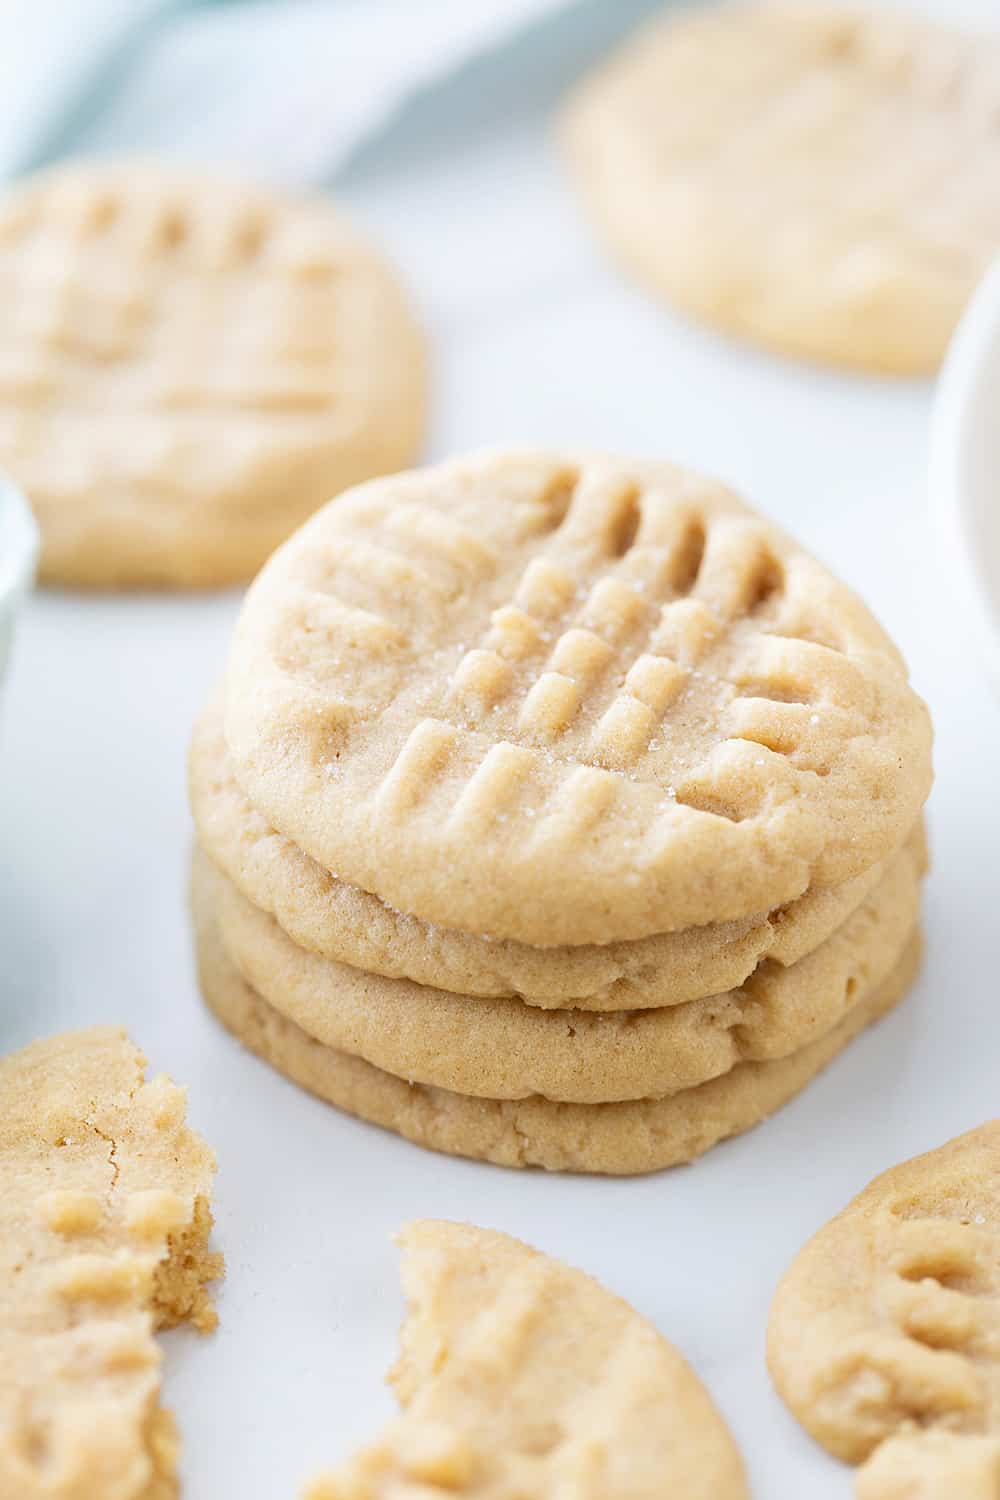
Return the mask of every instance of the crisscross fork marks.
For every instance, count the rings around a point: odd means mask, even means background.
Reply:
[[[805,1424],[832,1452],[855,1463],[870,1459],[858,1482],[858,1495],[873,1500],[910,1493],[901,1476],[917,1477],[906,1444],[927,1439],[927,1496],[994,1500],[994,1490],[962,1487],[987,1472],[1000,1453],[1000,1243],[996,1207],[998,1122],[993,1121],[880,1176],[804,1248],[776,1296],[769,1335],[769,1363],[782,1395]]]
[[[263,812],[322,865],[395,906],[440,924],[532,942],[608,941],[750,914],[795,898],[811,883],[841,885],[898,847],[912,823],[927,777],[926,716],[892,647],[864,605],[775,528],[758,521],[728,491],[660,464],[554,454],[485,454],[359,487],[317,519],[259,580],[237,633],[225,727],[239,775]],[[378,549],[387,530],[380,519],[398,504],[430,507],[482,544],[482,572],[424,540],[412,549],[434,590],[344,586],[343,599],[390,619],[404,638],[385,652],[317,636],[317,657],[343,658],[328,678],[285,669],[280,651],[296,633],[295,601],[314,589],[339,594],[338,541],[362,533]],[[444,745],[422,767],[397,816],[395,794],[379,795],[427,732]],[[528,753],[492,757],[486,775],[517,788],[491,823],[483,784],[462,796],[497,745]],[[570,811],[564,786],[585,767],[588,807],[579,825]],[[545,918],[524,913],[525,890],[546,886]],[[739,697],[766,700],[729,712]],[[818,640],[789,639],[808,628]],[[581,476],[567,497],[570,470]]]
[[[521,501],[516,520],[523,536],[540,538],[543,551],[532,551],[506,601],[492,609],[486,632],[459,656],[436,720],[541,751],[548,764],[565,761],[632,776],[648,752],[671,747],[671,707],[687,696],[702,659],[741,621],[782,609],[785,574],[758,523],[744,517],[716,517],[711,525],[693,501],[667,501],[626,478],[580,477],[578,469],[557,469],[533,498]],[[492,576],[496,565],[490,548],[454,517],[440,516],[417,498],[390,506],[383,496],[357,504],[346,519],[344,549],[336,557],[336,597],[353,597],[375,606],[402,592],[392,586],[418,556],[418,577],[428,579],[430,597],[445,604],[454,591]],[[758,792],[747,798],[747,766],[768,766],[768,754],[790,757],[798,769],[827,774],[818,714],[772,712],[766,703],[737,705],[728,724],[722,711],[727,690],[724,679],[713,678],[723,702],[710,707],[720,738],[732,743],[711,767],[667,779],[663,790],[694,808],[739,820],[760,804]],[[787,680],[809,674],[812,662],[797,663],[793,646],[758,643],[752,671],[754,693],[780,701],[803,696]],[[741,739],[755,743],[768,753],[739,763],[740,797],[718,785],[720,767],[737,764]],[[360,526],[378,527],[379,545],[366,541]],[[363,577],[343,564],[357,554]],[[322,591],[323,566],[314,562],[317,583]],[[485,807],[476,793],[464,805]],[[395,636],[385,628],[387,648]]]
[[[668,525],[647,523],[639,486],[622,482],[607,495],[596,485],[569,500],[563,525],[568,548],[580,536],[603,560],[597,577],[582,593],[568,559],[542,554],[530,558],[509,603],[494,610],[487,634],[461,658],[451,680],[451,696],[466,713],[495,712],[518,693],[524,667],[548,651],[544,668],[520,690],[515,727],[533,743],[555,746],[585,711],[592,724],[588,759],[607,768],[628,769],[638,762],[661,715],[683,689],[687,672],[660,646],[671,633],[662,594],[695,585],[706,530],[700,518],[678,510],[668,512]],[[674,635],[691,660],[698,656],[680,624]],[[706,644],[716,627],[712,619],[702,625],[700,646]],[[657,546],[655,532],[673,532]]]
[[[710,524],[687,504],[647,513],[637,486],[622,482],[602,493],[598,484],[572,492],[559,523],[547,529],[564,532],[566,549],[583,536],[601,559],[597,579],[579,588],[568,555],[543,553],[530,557],[509,602],[493,610],[489,628],[479,643],[465,650],[451,676],[446,702],[461,711],[452,721],[464,731],[494,725],[508,748],[520,743],[541,751],[549,765],[563,760],[630,776],[660,741],[670,748],[670,710],[700,674],[697,665],[735,623],[781,607],[785,573],[755,521],[725,517]],[[790,792],[790,773],[774,762],[786,756],[797,770],[827,775],[826,745],[834,719],[798,705],[787,711],[766,702],[736,701],[729,722],[723,712],[727,686],[716,679],[723,706],[713,709],[721,742],[710,759],[663,786],[665,794],[697,810],[736,821],[753,814],[777,783]],[[808,642],[797,657],[797,644],[766,637],[757,642],[746,678],[777,701],[790,696],[788,682],[813,673],[819,655],[837,697],[857,675],[840,654]],[[495,773],[492,765],[455,810],[459,822],[475,806],[475,826],[486,828],[484,789]],[[531,761],[518,758],[518,781],[531,778]],[[855,725],[845,712],[836,723],[844,733]],[[532,664],[544,657],[543,668],[531,677]],[[839,658],[836,670],[826,665],[827,656]],[[623,535],[632,545],[619,554]],[[748,756],[740,742],[756,747]]]
[[[336,257],[316,250],[277,223],[272,209],[251,195],[216,195],[209,214],[198,195],[166,181],[141,188],[111,173],[90,180],[71,171],[23,190],[21,200],[0,218],[0,282],[12,312],[2,391],[7,408],[28,417],[41,397],[67,411],[99,415],[110,405],[179,416],[221,407],[296,417],[329,410],[338,398],[336,364],[339,286]],[[26,443],[31,437],[31,423],[20,423]]]
[[[655,1494],[666,1472],[689,1500],[746,1500],[742,1462],[710,1401],[682,1359],[637,1314],[581,1275],[501,1235],[467,1226],[425,1223],[404,1230],[404,1281],[409,1306],[401,1337],[401,1357],[391,1379],[404,1411],[375,1443],[308,1488],[308,1500],[371,1500],[388,1494],[413,1500],[433,1494],[513,1500],[536,1500],[547,1495],[601,1496],[603,1500]]]
[[[894,1383],[898,1405],[893,1428],[901,1433],[881,1444],[857,1481],[858,1500],[882,1500],[898,1493],[899,1472],[921,1473],[930,1497],[970,1496],[970,1500],[995,1500],[1000,1482],[1000,1401],[998,1371],[1000,1360],[1000,1258],[995,1229],[983,1213],[973,1213],[972,1220],[925,1216],[893,1218],[884,1230],[889,1268],[875,1292],[901,1337],[896,1346],[887,1344],[877,1367],[883,1379]],[[906,1380],[900,1384],[899,1365],[905,1366]]]
[[[967,1223],[929,1215],[916,1217],[889,1217],[883,1227],[879,1254],[888,1269],[873,1288],[876,1302],[898,1335],[882,1334],[872,1345],[872,1368],[895,1382],[896,1400],[916,1420],[978,1422],[986,1417],[990,1379],[984,1380],[980,1362],[1000,1363],[1000,1268],[995,1231],[986,1223]]]

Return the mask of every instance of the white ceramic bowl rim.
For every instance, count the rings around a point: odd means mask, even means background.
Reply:
[[[32,581],[38,552],[39,535],[37,526],[27,501],[21,492],[4,476],[0,473],[0,608],[19,597]]]
[[[930,493],[933,517],[945,561],[957,580],[956,594],[996,684],[1000,687],[1000,260],[974,293],[950,346],[938,384],[932,419],[930,453]]]

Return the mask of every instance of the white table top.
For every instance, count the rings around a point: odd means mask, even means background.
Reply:
[[[687,1169],[622,1181],[518,1173],[431,1155],[308,1098],[242,1051],[201,1009],[193,980],[183,893],[190,833],[183,761],[192,718],[221,667],[237,597],[91,598],[43,593],[26,610],[0,727],[0,1048],[94,1021],[124,1021],[158,1069],[189,1085],[191,1118],[218,1150],[217,1238],[229,1261],[215,1336],[169,1335],[166,1396],[182,1423],[186,1500],[271,1500],[297,1494],[305,1475],[372,1433],[393,1404],[381,1381],[393,1357],[401,1304],[391,1232],[408,1217],[442,1215],[499,1227],[584,1267],[628,1298],[686,1353],[716,1396],[745,1452],[756,1497],[831,1500],[850,1494],[849,1475],[806,1440],[771,1392],[762,1357],[770,1291],[803,1240],[881,1169],[994,1115],[1000,1026],[995,910],[1000,889],[1000,712],[970,651],[927,524],[924,487],[929,385],[835,375],[741,349],[671,317],[623,282],[590,240],[536,114],[504,128],[473,107],[457,146],[419,146],[351,174],[344,196],[405,270],[422,307],[434,344],[435,408],[429,457],[508,440],[577,443],[670,456],[716,472],[797,534],[865,594],[902,646],[937,721],[937,783],[929,809],[934,867],[927,887],[927,961],[912,997],[773,1120]]]

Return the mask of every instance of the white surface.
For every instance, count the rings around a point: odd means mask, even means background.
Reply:
[[[36,524],[24,496],[0,475],[0,683],[6,671],[17,612],[32,577],[37,553],[38,535]]]
[[[302,1095],[239,1049],[201,1010],[191,974],[183,896],[188,833],[183,758],[191,720],[221,665],[236,598],[110,599],[41,595],[27,609],[0,727],[0,1045],[4,1050],[65,1026],[123,1019],[159,1068],[190,1086],[192,1119],[218,1149],[218,1242],[229,1259],[216,1336],[168,1338],[168,1394],[184,1430],[185,1500],[275,1500],[296,1495],[306,1473],[370,1435],[392,1406],[383,1385],[401,1309],[391,1231],[409,1216],[446,1215],[506,1229],[593,1272],[643,1311],[690,1357],[724,1410],[745,1452],[757,1500],[847,1500],[850,1476],[804,1438],[770,1390],[762,1358],[770,1291],[803,1240],[882,1168],[995,1114],[1000,1021],[997,948],[1000,718],[971,649],[926,519],[925,478],[930,386],[833,375],[738,348],[671,318],[618,278],[593,245],[536,119],[495,131],[469,117],[450,151],[411,153],[347,183],[346,197],[407,271],[435,342],[435,417],[429,456],[505,440],[584,443],[672,456],[717,472],[800,536],[867,596],[903,647],[938,723],[938,781],[930,808],[934,866],[927,898],[928,957],[907,1006],[862,1040],[780,1116],[689,1169],[624,1182],[515,1173],[427,1154]]]
[[[22,167],[79,104],[97,74],[114,61],[171,0],[0,0],[0,26],[4,30],[0,55],[0,178]]]
[[[1000,259],[970,303],[954,339],[938,385],[932,419],[930,483],[934,514],[944,550],[979,648],[996,687],[1000,692]]]

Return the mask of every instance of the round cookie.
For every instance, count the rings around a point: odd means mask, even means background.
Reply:
[[[42,531],[41,578],[49,582],[89,586],[201,586],[243,581],[311,513],[348,485],[413,462],[422,438],[425,399],[423,343],[396,280],[324,199],[285,199],[236,182],[144,161],[61,166],[15,186],[0,203],[0,284],[9,313],[0,342],[0,464],[29,495]]]
[[[504,1234],[467,1224],[421,1221],[407,1225],[400,1236],[408,1311],[400,1338],[400,1358],[390,1378],[403,1410],[375,1441],[308,1488],[306,1500],[418,1500],[446,1494],[456,1500],[563,1500],[600,1496],[600,1500],[750,1500],[744,1466],[729,1431],[700,1381],[678,1352],[630,1306],[584,1274]]]
[[[765,957],[789,966],[820,946],[880,883],[891,860],[880,861],[844,885],[810,890],[788,906],[764,916],[682,930],[629,942],[542,949],[431,925],[386,905],[376,896],[337,879],[269,825],[247,799],[234,776],[224,738],[220,708],[212,704],[196,724],[189,757],[190,798],[199,841],[212,860],[254,905],[272,915],[296,944],[356,969],[467,995],[522,999],[535,1007],[614,1011],[673,1005],[738,987]],[[926,844],[922,825],[909,837],[920,875],[926,869]]]
[[[768,1337],[768,1363],[777,1389],[798,1420],[831,1453],[855,1464],[875,1454],[859,1478],[858,1493],[866,1500],[893,1500],[916,1493],[931,1500],[994,1500],[1000,1464],[1000,1121],[993,1121],[881,1175],[804,1247],[783,1279],[773,1302]],[[906,1488],[919,1476],[926,1488]]]
[[[867,1001],[855,1007],[837,1027],[793,1056],[776,1061],[742,1064],[723,1077],[666,1099],[590,1105],[557,1103],[539,1098],[517,1101],[478,1099],[406,1082],[359,1059],[323,1046],[266,1003],[242,978],[220,940],[213,913],[197,896],[194,903],[198,973],[203,996],[214,1013],[245,1045],[295,1083],[349,1113],[393,1131],[426,1148],[512,1167],[538,1166],[550,1170],[626,1175],[650,1172],[695,1159],[723,1139],[751,1128],[793,1098],[857,1033],[896,1004],[908,988],[919,966],[920,942],[914,935],[896,969]]]
[[[754,515],[723,487],[655,461],[496,452],[362,485],[319,513],[269,562],[247,597],[234,637],[227,681],[225,733],[240,785],[269,822],[335,875],[430,923],[546,947],[616,941],[756,914],[795,899],[809,887],[847,882],[902,844],[930,784],[930,727],[925,707],[909,687],[899,654],[863,603],[785,535]]]
[[[904,373],[936,369],[970,293],[1000,249],[1000,208],[994,186],[1000,173],[1000,42],[993,36],[966,36],[915,17],[828,5],[718,5],[653,22],[575,92],[566,112],[564,136],[588,209],[615,254],[650,288],[680,309],[723,330],[786,353],[876,371]]]
[[[742,1061],[784,1058],[829,1031],[871,994],[896,965],[916,925],[920,891],[916,863],[907,849],[892,864],[882,883],[827,942],[790,969],[764,963],[741,989],[668,1008],[610,1014],[538,1010],[518,1000],[480,999],[369,974],[298,948],[273,919],[249,903],[201,853],[194,873],[216,918],[225,948],[248,983],[264,1000],[325,1046],[355,1055],[398,1077],[462,1094],[499,1099],[543,1098],[589,1104],[667,1096],[727,1073]]]

